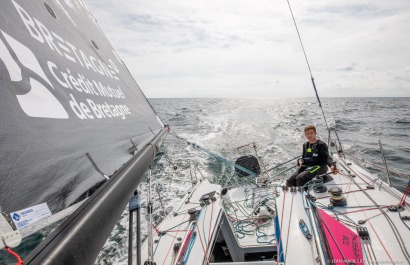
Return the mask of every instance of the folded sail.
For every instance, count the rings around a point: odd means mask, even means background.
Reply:
[[[321,209],[317,209],[321,227],[324,234],[324,237],[327,243],[328,251],[327,253],[329,257],[328,258],[330,263],[339,265],[346,264],[355,264],[359,265],[364,263],[361,241],[359,235],[354,232],[341,223],[330,216],[325,212]]]
[[[36,216],[40,219],[61,211],[87,197],[111,175],[132,157],[133,153],[148,143],[163,126],[161,122],[124,64],[119,58],[82,1],[28,1],[6,0],[1,2],[0,31],[0,204],[2,214],[17,228],[23,228],[35,221],[31,216]]]

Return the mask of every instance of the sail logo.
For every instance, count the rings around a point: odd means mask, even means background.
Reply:
[[[48,79],[33,52],[27,47],[0,29],[0,33],[4,38],[5,42],[4,43],[0,37],[0,60],[2,60],[12,82],[19,82],[18,87],[15,92],[18,101],[25,114],[31,117],[65,119],[69,118],[68,114],[63,106],[50,90],[53,91],[55,90],[49,79]],[[27,88],[23,79],[28,74],[29,83],[29,87]],[[7,44],[11,49],[7,48]],[[14,54],[16,58],[12,58]]]
[[[47,203],[43,203],[31,207],[14,212],[10,213],[10,216],[12,216],[13,221],[17,229],[20,229],[25,227],[33,223],[43,219],[51,216],[52,215]]]
[[[14,213],[13,215],[13,219],[17,221],[21,220],[20,219],[20,215],[18,213]]]

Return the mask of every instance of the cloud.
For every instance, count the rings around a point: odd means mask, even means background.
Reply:
[[[170,0],[165,1],[85,0],[103,30],[148,97],[247,97],[251,94],[258,96],[314,96],[309,72],[286,1],[273,3],[267,0],[250,1],[240,0],[206,1]],[[377,0],[366,0],[359,2],[350,0],[334,3],[324,0],[308,1],[292,0],[291,4],[318,89],[320,96],[358,96],[363,94],[358,89],[372,88],[387,96],[404,95],[410,96],[410,90],[403,83],[410,68],[403,70],[410,60],[410,34],[410,3],[406,0],[391,1]],[[388,88],[395,86],[404,88],[398,93]],[[388,71],[397,74],[389,75]]]
[[[386,9],[380,6],[376,6],[372,3],[364,4],[359,4],[342,4],[336,5],[332,4],[327,6],[315,7],[310,8],[309,11],[313,13],[328,13],[334,15],[334,14],[343,15],[349,17],[358,17],[362,18],[364,16],[373,17],[386,16],[394,14],[394,10]]]
[[[339,71],[353,71],[355,68],[357,64],[353,63],[352,64],[340,65],[336,67],[336,70]]]

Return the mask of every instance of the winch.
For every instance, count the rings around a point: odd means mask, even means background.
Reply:
[[[330,201],[331,205],[336,206],[346,206],[347,204],[346,198],[343,196],[342,192],[343,192],[341,188],[339,187],[333,187],[328,190],[331,196]]]

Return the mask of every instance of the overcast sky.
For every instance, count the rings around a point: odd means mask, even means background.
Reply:
[[[147,97],[277,97],[314,96],[310,76],[286,0],[200,0],[85,0],[88,7]],[[362,96],[410,96],[410,0],[342,0],[290,0],[291,4],[307,54],[320,97]]]

